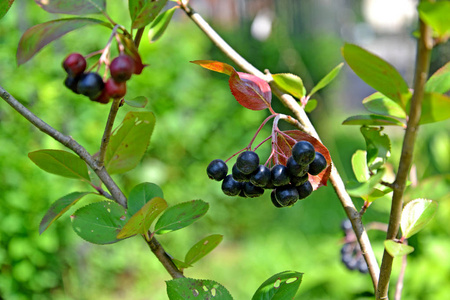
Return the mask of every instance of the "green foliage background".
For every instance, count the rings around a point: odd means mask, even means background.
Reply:
[[[128,98],[143,95],[149,98],[149,104],[145,109],[155,112],[157,122],[148,152],[136,170],[115,177],[126,194],[137,184],[144,181],[155,182],[161,186],[169,204],[200,198],[210,203],[210,211],[203,219],[186,229],[160,237],[160,241],[174,258],[183,258],[189,247],[205,236],[214,233],[225,234],[221,245],[185,273],[190,277],[216,280],[228,288],[235,299],[248,299],[262,282],[273,274],[286,270],[305,272],[298,299],[370,299],[371,283],[369,276],[347,271],[340,261],[340,250],[343,235],[339,227],[345,215],[331,187],[321,188],[310,197],[289,209],[274,209],[268,194],[256,199],[228,198],[221,193],[219,183],[208,180],[205,170],[208,162],[216,158],[226,158],[247,145],[266,113],[246,110],[235,101],[228,89],[226,77],[206,71],[188,62],[197,59],[215,59],[230,63],[184,15],[177,11],[177,18],[160,41],[151,45],[144,39],[140,48],[144,62],[151,65],[139,76],[134,76],[128,85]],[[28,152],[45,148],[64,149],[60,145],[30,125],[5,103],[0,102],[0,297],[7,299],[166,299],[164,281],[171,279],[141,239],[130,239],[114,245],[100,246],[85,243],[72,231],[68,214],[59,220],[40,236],[37,231],[40,220],[51,203],[69,192],[88,190],[88,185],[45,173],[36,167],[27,157]],[[109,35],[108,29],[92,27],[70,34],[46,48],[31,61],[17,69],[15,55],[20,36],[28,27],[57,17],[45,13],[30,1],[18,1],[0,22],[0,84],[50,125],[78,140],[93,154],[97,151],[109,108],[72,93],[63,86],[64,72],[60,63],[69,52],[89,53],[104,47]],[[416,250],[409,258],[403,295],[405,299],[444,299],[450,292],[448,281],[450,274],[450,246],[448,221],[450,217],[449,168],[448,154],[450,148],[448,121],[421,128],[416,154],[416,168],[419,179],[430,176],[413,192],[410,187],[407,198],[426,197],[440,202],[438,212],[427,228],[409,240]],[[306,68],[290,71],[309,76],[316,82],[342,60],[340,53],[341,42],[337,36],[326,35],[315,38],[304,36],[290,40],[277,33],[264,43],[253,41],[243,32],[221,32],[232,45],[260,69],[271,68],[272,73],[285,72],[290,69],[280,58],[281,49],[292,47],[309,63]],[[340,109],[341,93],[345,83],[342,79],[320,94],[319,106],[312,118],[344,179],[351,178],[350,157],[355,150],[364,148],[364,141],[358,128],[339,126],[349,113]],[[363,220],[387,222],[390,202],[386,197],[375,202]],[[389,129],[393,142],[392,165],[395,170],[399,158],[401,129]],[[129,23],[123,3],[111,3],[108,9],[115,19],[124,24]],[[376,252],[381,259],[383,233],[369,232]],[[87,203],[101,200],[96,196],[89,196],[81,202]],[[267,145],[259,151],[260,157],[267,157],[269,150]],[[131,109],[125,106],[119,113],[118,121]],[[273,107],[278,111],[286,111],[277,101]],[[398,261],[394,268],[394,279],[398,276],[399,266]],[[260,140],[270,133],[266,127],[260,136]],[[275,30],[284,31],[282,24]],[[357,199],[357,207],[363,204]]]

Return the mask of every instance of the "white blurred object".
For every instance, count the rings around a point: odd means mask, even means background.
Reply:
[[[258,12],[253,21],[251,27],[251,35],[256,39],[260,41],[265,41],[270,35],[272,30],[273,16],[273,12],[267,9],[263,9]]]
[[[363,0],[362,9],[363,14],[368,23],[372,26],[375,31],[382,33],[397,33],[412,23],[416,16],[416,12],[417,0]]]

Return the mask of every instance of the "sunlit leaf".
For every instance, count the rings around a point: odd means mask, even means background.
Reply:
[[[236,100],[243,106],[249,109],[254,110],[261,110],[270,107],[271,99],[272,95],[270,87],[268,83],[258,77],[247,73],[235,72],[230,77],[229,82],[229,86],[232,93]]]
[[[393,191],[391,190],[393,189],[387,188],[385,190],[381,190],[381,189],[376,188],[369,194],[360,196],[363,200],[368,202],[372,202],[375,200],[385,196],[387,194]]]
[[[306,91],[304,87],[302,79],[298,76],[293,74],[287,73],[283,73],[279,74],[273,74],[272,77],[276,84],[282,89],[293,96],[299,99],[306,95]]]
[[[406,118],[406,114],[402,107],[394,101],[385,96],[379,92],[377,92],[365,98],[362,102],[366,109],[372,113],[384,115],[401,118]]]
[[[198,261],[209,253],[215,248],[219,245],[223,238],[223,235],[217,234],[213,234],[215,235],[211,235],[204,238],[198,242],[193,246],[191,248],[187,253],[185,257],[185,263],[189,265],[191,265],[196,262]]]
[[[129,0],[129,10],[132,22],[132,28],[135,29],[143,27],[147,25],[154,20],[163,8],[167,2],[167,0]]]
[[[389,138],[387,134],[382,133],[383,128],[362,126],[360,129],[363,136],[366,142],[367,160],[367,164],[370,170],[375,170],[382,166],[390,155],[391,144]]]
[[[295,295],[296,295],[302,281],[303,273],[292,271],[285,271],[280,273],[279,273],[272,276],[261,284],[251,299],[252,300],[277,300],[294,299]]]
[[[4,17],[9,10],[14,1],[15,0],[2,0],[4,1],[0,1],[0,19]]]
[[[407,84],[398,71],[390,64],[379,57],[358,46],[351,44],[345,44],[342,49],[342,53],[347,63],[358,76],[369,85],[389,98],[393,100],[403,108],[405,108],[407,100],[410,96],[411,92],[410,92]]]
[[[20,65],[26,62],[34,56],[38,51],[51,42],[70,32],[81,28],[87,25],[103,25],[109,27],[111,25],[100,20],[89,18],[71,18],[69,19],[60,19],[47,22],[36,25],[26,30],[20,39],[16,56],[18,65]]]
[[[318,102],[316,99],[310,99],[307,103],[304,108],[305,112],[309,113],[313,111],[317,106]]]
[[[152,43],[159,39],[163,34],[168,26],[175,11],[178,7],[179,6],[176,6],[158,15],[158,17],[150,24],[150,28],[148,33],[148,37],[151,44]]]
[[[204,280],[188,278],[178,278],[166,281],[167,289],[167,293],[169,300],[203,299],[232,300],[233,299],[228,290],[223,286],[217,282],[210,280]]]
[[[369,170],[367,164],[366,158],[367,154],[366,151],[361,150],[357,150],[353,155],[351,160],[352,164],[352,168],[356,178],[358,182],[364,182],[368,181],[370,177]]]
[[[156,197],[164,198],[163,191],[157,184],[145,182],[137,185],[131,190],[129,195],[127,204],[128,206],[128,214],[131,216],[140,210],[147,202]]]
[[[414,248],[411,246],[395,242],[396,241],[390,240],[385,240],[384,243],[386,250],[392,257],[398,257],[406,255],[414,251]]]
[[[312,89],[308,95],[308,97],[310,97],[318,91],[323,88],[327,86],[339,73],[343,65],[343,63],[340,63],[339,65],[334,68],[318,82],[316,86]]]
[[[192,200],[192,201],[180,203],[167,209],[155,224],[154,233],[158,234],[162,234],[178,230],[188,226],[199,219],[207,212],[209,208],[209,204],[201,200]]]
[[[390,117],[379,115],[370,114],[368,115],[357,115],[349,117],[345,120],[344,120],[342,124],[345,125],[362,125],[383,126],[387,126],[391,125],[396,126],[406,127],[405,124],[396,119]]]
[[[75,204],[84,196],[92,192],[74,192],[64,196],[53,203],[48,210],[41,221],[39,227],[39,233],[41,234],[55,221],[61,216],[71,207]]]
[[[447,62],[444,66],[439,69],[430,77],[426,83],[425,87],[425,91],[427,92],[446,93],[450,90],[450,62]]]
[[[422,104],[422,110],[420,119],[419,124],[424,124],[433,123],[449,119],[450,117],[450,97],[446,95],[438,93],[425,93]]]
[[[385,170],[384,169],[380,169],[375,175],[371,176],[369,180],[365,182],[362,183],[356,182],[351,181],[346,184],[346,189],[349,195],[353,196],[354,197],[361,197],[369,195],[374,191],[376,185],[379,184],[385,172]]]
[[[109,173],[112,174],[123,173],[135,168],[142,158],[149,144],[155,123],[155,118],[152,112],[128,112],[123,121],[113,132],[106,152],[105,161],[105,166]]]
[[[408,238],[418,232],[425,227],[428,222],[432,219],[437,210],[438,205],[436,201],[425,199],[416,199],[409,202],[405,205],[403,209],[400,223],[402,232],[404,238]]]
[[[46,149],[32,152],[28,154],[29,158],[39,167],[45,171],[53,174],[69,178],[72,178],[90,181],[88,170],[86,163],[79,157],[71,153],[65,151],[59,150]]]
[[[101,13],[106,10],[106,0],[34,0],[38,5],[48,12],[53,13],[60,13],[78,15],[92,14]]]
[[[441,1],[433,3],[431,2],[421,1],[418,7],[419,15],[422,20],[427,24],[432,27],[439,37],[444,37],[450,34],[450,1]]]
[[[130,100],[125,99],[125,103],[129,105],[130,106],[140,108],[145,108],[146,104],[147,106],[148,101],[147,97],[141,96],[139,96]]]
[[[79,209],[71,216],[73,229],[80,237],[89,242],[96,244],[111,244],[120,241],[117,236],[121,229],[127,222],[129,218],[124,208],[115,202],[107,201],[103,201],[90,204]]]
[[[225,74],[230,76],[235,72],[236,72],[234,68],[231,65],[224,63],[216,61],[208,60],[196,60],[190,62],[198,65],[206,69]]]

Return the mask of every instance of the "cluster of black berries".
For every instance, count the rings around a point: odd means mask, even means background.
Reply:
[[[357,270],[362,273],[368,273],[368,267],[366,262],[362,254],[362,252],[358,242],[356,241],[356,237],[353,231],[351,221],[347,219],[341,223],[341,227],[345,233],[346,237],[346,241],[341,249],[341,260],[344,264],[349,270]]]
[[[293,205],[297,200],[306,198],[312,193],[313,188],[309,180],[308,174],[317,175],[326,168],[327,164],[326,160],[323,155],[315,150],[311,143],[304,141],[298,141],[292,149],[292,155],[287,161],[286,165],[276,164],[270,169],[264,165],[261,165],[258,155],[252,151],[245,151],[240,154],[232,168],[232,172],[228,175],[228,168],[225,162],[220,159],[213,160],[207,167],[207,173],[210,178],[218,181],[222,181],[222,190],[227,196],[258,197],[263,194],[265,189],[272,189],[271,198],[273,204],[277,207],[284,207]]]
[[[130,56],[122,54],[115,58],[114,58],[109,67],[111,77],[105,82],[99,74],[95,72],[85,72],[87,64],[85,59],[80,53],[72,53],[63,61],[63,67],[68,75],[64,83],[67,88],[78,94],[83,94],[93,101],[103,103],[108,103],[111,98],[122,98],[126,93],[126,81],[131,78],[132,74],[137,73],[135,70],[135,62]]]

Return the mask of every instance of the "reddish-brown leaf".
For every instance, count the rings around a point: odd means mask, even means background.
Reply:
[[[239,72],[235,72],[230,76],[229,83],[230,88],[233,95],[240,104],[245,107],[252,110],[261,110],[270,107],[271,100],[271,96],[272,96],[270,87],[267,82],[253,75]]]
[[[193,63],[210,70],[221,73],[231,76],[232,74],[236,72],[234,68],[230,65],[225,63],[220,62],[211,60],[196,60],[190,62]]]

